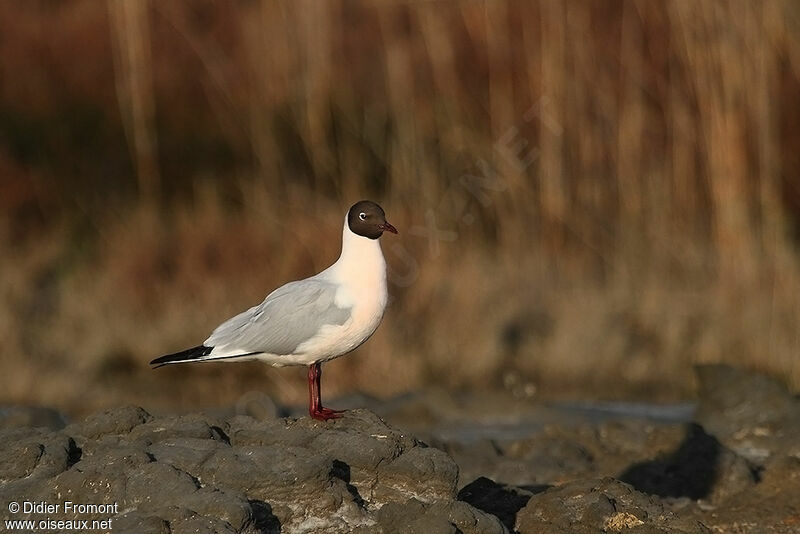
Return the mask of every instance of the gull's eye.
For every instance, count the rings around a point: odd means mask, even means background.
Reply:
[[[364,220],[366,219],[366,215],[364,212],[360,212],[358,218],[363,221]]]

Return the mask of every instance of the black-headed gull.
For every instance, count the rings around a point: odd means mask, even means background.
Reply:
[[[382,319],[387,301],[386,266],[379,240],[385,230],[397,234],[396,229],[386,221],[384,210],[373,201],[363,200],[356,203],[349,209],[344,222],[341,255],[335,263],[320,273],[305,279],[288,283],[271,292],[261,303],[219,325],[202,345],[155,359],[149,363],[157,367],[170,364],[197,362],[260,360],[275,366],[308,365],[309,413],[313,418],[324,420],[338,417],[342,412],[323,407],[320,393],[321,363],[346,354],[364,343],[375,331]]]

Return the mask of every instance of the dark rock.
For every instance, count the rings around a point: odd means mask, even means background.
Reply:
[[[443,501],[428,505],[416,499],[410,499],[404,503],[396,502],[390,503],[382,507],[377,514],[378,524],[384,534],[425,534],[429,533],[498,534],[509,532],[496,517],[484,513],[463,502],[455,501]]]
[[[408,522],[409,518],[420,516],[425,512],[425,505],[421,501],[414,499],[410,499],[405,502],[397,502],[389,503],[379,509],[377,516],[377,520],[387,534],[396,526]]]
[[[0,460],[0,480],[4,481],[23,478],[31,475],[44,454],[45,448],[44,444],[39,442],[44,440],[32,438],[24,438],[20,440],[14,439],[14,433],[4,432],[0,434],[0,441],[8,444]]]
[[[578,436],[554,435],[546,433],[531,439],[517,441],[499,447],[504,457],[514,459],[526,465],[526,469],[521,473],[517,470],[517,476],[523,473],[536,473],[536,480],[521,480],[516,477],[509,482],[520,485],[535,483],[545,483],[558,480],[566,474],[573,477],[590,475],[593,471],[595,458],[592,452],[587,445],[590,441],[582,439]]]
[[[762,418],[742,432],[720,423],[722,438],[698,426],[640,419],[560,420],[560,413],[526,433],[513,432],[495,440],[492,428],[476,433],[474,424],[464,442],[439,433],[432,437],[453,456],[388,425],[370,411],[354,410],[338,420],[319,422],[307,417],[257,420],[243,415],[226,418],[197,415],[153,417],[140,408],[129,407],[93,416],[60,430],[23,428],[0,430],[0,440],[6,453],[0,461],[0,502],[27,500],[55,502],[118,503],[120,511],[111,517],[115,532],[233,532],[242,534],[310,532],[392,533],[397,532],[582,532],[708,532],[703,524],[721,531],[790,532],[800,520],[793,495],[800,491],[800,448],[790,442],[793,415],[785,411],[781,419]],[[730,445],[767,447],[770,453],[755,461]],[[636,487],[605,477],[619,475]],[[749,522],[772,530],[745,527]],[[704,412],[712,423],[714,411]],[[475,398],[470,406],[480,409]]]
[[[717,532],[734,532],[742,534],[783,533],[793,533],[800,532],[800,510],[797,497],[800,493],[800,458],[783,456],[776,456],[769,460],[760,474],[762,480],[750,490],[738,494],[733,498],[727,499],[722,505],[709,508],[691,508],[686,515],[692,514]]]
[[[412,448],[416,443],[413,439],[395,430],[388,427],[374,414],[361,410],[355,410],[347,413],[352,414],[352,420],[348,419],[348,425],[333,425],[328,432],[313,432],[313,439],[307,444],[311,449],[323,451],[352,467],[374,470],[380,463],[397,458],[406,449]]]
[[[80,457],[81,452],[76,445],[73,439],[68,436],[41,428],[31,429],[20,428],[0,431],[0,443],[4,444],[5,452],[0,462],[0,481],[29,477],[51,477],[66,470],[70,466]]]
[[[96,504],[105,503],[118,503],[122,505],[125,501],[128,476],[142,465],[149,462],[149,458],[142,452],[123,448],[118,455],[111,451],[107,451],[103,454],[84,457],[70,469],[50,480],[48,484],[43,485],[38,497],[45,500],[57,496],[61,500]],[[126,456],[130,461],[125,461]],[[116,460],[109,461],[112,457]]]
[[[458,501],[437,501],[430,506],[425,515],[444,516],[457,528],[457,532],[461,532],[465,534],[491,534],[495,533],[500,534],[509,532],[497,517],[483,512],[473,507],[467,503]]]
[[[65,428],[65,433],[69,435],[83,438],[94,439],[110,434],[117,435],[129,432],[135,427],[152,419],[151,415],[141,408],[133,406],[127,406],[90,416],[81,422],[72,424]]]
[[[757,482],[755,468],[744,459],[725,447],[714,437],[708,434],[699,425],[694,424],[688,426],[684,442],[673,452],[666,456],[635,464],[618,477],[623,481],[631,484],[640,491],[665,497],[688,497],[692,499],[703,499],[713,502],[719,502],[730,496],[750,488]]]
[[[202,488],[181,500],[181,505],[204,516],[222,519],[236,532],[240,532],[255,522],[255,513],[246,496],[239,492],[207,488]]]
[[[298,481],[302,481],[307,493],[326,487],[330,481],[331,460],[327,457],[311,454],[305,448],[273,446],[253,446],[219,449],[204,462],[194,474],[204,485],[212,485],[237,489],[243,491],[249,496],[258,500],[285,502],[290,501],[295,495]]]
[[[113,520],[112,524],[114,533],[127,532],[139,534],[170,534],[170,525],[168,521],[159,517],[137,511],[133,511],[121,515]]]
[[[333,424],[328,432],[311,432],[312,438],[307,445],[318,454],[327,456],[349,471],[347,482],[352,484],[358,491],[365,492],[367,500],[375,500],[382,504],[391,500],[382,490],[394,483],[388,474],[384,479],[379,478],[378,466],[389,465],[400,459],[406,451],[415,451],[418,446],[414,439],[388,426],[373,413],[362,410],[352,410],[348,415],[347,425]],[[316,423],[305,423],[311,419],[300,420],[300,431],[304,434],[308,432],[304,427],[308,424],[316,425]]]
[[[134,471],[127,479],[125,501],[126,505],[144,510],[158,509],[164,506],[177,505],[188,496],[193,494],[199,487],[199,483],[188,474],[170,465],[159,462],[152,462],[142,466]]]
[[[118,504],[120,511],[111,518],[115,531],[144,532],[375,532],[381,508],[390,503],[405,503],[414,498],[424,506],[418,527],[419,531],[503,532],[497,519],[454,499],[458,468],[446,453],[427,446],[389,426],[372,413],[357,409],[339,420],[323,423],[309,418],[257,421],[240,415],[226,422],[200,415],[153,417],[143,410],[130,407],[95,415],[57,432],[40,429],[16,429],[0,432],[0,436],[13,456],[0,463],[0,496],[52,502],[70,501],[97,504]]]
[[[162,417],[139,425],[131,429],[128,440],[150,444],[177,438],[191,438],[203,440],[229,441],[228,437],[222,428],[222,423],[198,414],[188,414],[190,415]]]
[[[149,446],[145,449],[147,453],[152,459],[169,464],[177,468],[190,473],[200,473],[200,466],[221,450],[230,450],[230,446],[222,442],[211,439],[185,438],[176,438],[164,440]]]
[[[185,519],[174,520],[170,525],[171,534],[236,534],[240,531],[235,530],[228,524],[221,520],[211,517],[198,515]]]
[[[699,402],[695,418],[704,428],[737,453],[755,462],[763,462],[772,455],[792,455],[800,453],[800,400],[791,395],[785,385],[776,380],[761,374],[751,373],[726,365],[705,365],[696,367],[699,384]]]
[[[253,512],[253,526],[258,533],[265,534],[281,533],[281,524],[279,520],[274,514],[271,505],[262,501],[251,500],[249,503]]]
[[[458,499],[467,503],[478,509],[498,517],[507,528],[513,529],[516,522],[516,515],[527,503],[534,494],[543,491],[548,487],[542,486],[532,490],[518,487],[499,484],[485,477],[480,477],[463,488],[458,494]]]
[[[696,415],[697,420],[710,429],[715,429],[717,422],[720,430],[734,430],[732,426],[740,428],[744,427],[780,422],[798,417],[798,402],[788,391],[785,385],[774,379],[761,374],[753,373],[724,364],[699,365],[695,368],[699,382],[699,403]]]
[[[413,447],[394,461],[381,465],[378,471],[378,482],[373,491],[374,498],[380,502],[400,501],[413,497],[424,502],[430,502],[442,499],[449,500],[455,498],[458,475],[458,468],[454,461],[444,452],[437,449],[425,447]],[[421,481],[425,481],[421,488],[417,485]],[[411,493],[410,488],[415,488]]]
[[[140,525],[152,532],[163,532],[163,527],[167,525],[167,532],[171,534],[179,532],[183,533],[224,534],[237,534],[241,532],[253,532],[252,529],[238,530],[222,518],[209,515],[202,515],[189,508],[171,506],[158,509],[158,517],[154,515],[140,515],[140,511],[129,513],[112,523],[114,532],[121,530],[133,533],[139,533]]]
[[[303,447],[313,440],[318,432],[313,426],[300,424],[300,420],[290,419],[264,420],[258,420],[239,414],[228,421],[228,433],[231,445],[236,446],[281,444],[291,446]]]
[[[658,498],[644,495],[625,483],[608,478],[604,479],[575,481],[532,496],[525,507],[517,514],[516,529],[521,534],[557,533],[590,534],[606,532],[642,532],[685,534],[710,534],[709,530],[695,519],[682,518],[669,511]]]
[[[482,476],[520,487],[549,485],[583,477],[616,476],[633,464],[668,455],[681,446],[687,427],[683,424],[655,424],[649,421],[632,419],[619,419],[595,424],[550,424],[528,437],[506,440],[493,440],[483,439],[471,442],[443,442],[437,444],[452,456],[460,467],[459,484],[464,485]]]

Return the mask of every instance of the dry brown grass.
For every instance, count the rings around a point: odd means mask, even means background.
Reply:
[[[477,388],[508,387],[521,395],[677,398],[692,394],[691,363],[724,361],[766,370],[800,388],[800,269],[797,262],[800,176],[800,9],[794,1],[608,2],[348,2],[150,2],[147,10],[85,1],[0,4],[0,74],[15,83],[0,84],[0,252],[0,357],[5,401],[51,403],[78,412],[125,400],[159,406],[234,403],[243,390],[264,389],[286,401],[303,402],[303,372],[217,365],[151,372],[145,364],[152,357],[199,342],[217,322],[251,304],[282,281],[309,275],[336,258],[342,211],[355,199],[372,196],[383,203],[402,236],[385,240],[393,299],[383,327],[357,354],[326,366],[328,388],[340,393],[356,389],[384,396],[432,384]]]

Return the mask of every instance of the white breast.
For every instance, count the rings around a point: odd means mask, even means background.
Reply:
[[[329,280],[339,285],[335,301],[337,306],[351,308],[351,317],[342,325],[326,325],[317,336],[299,346],[293,359],[297,359],[299,363],[310,363],[329,360],[350,352],[366,341],[376,330],[383,316],[387,302],[386,264],[378,240],[372,240],[352,233],[345,223],[342,252],[337,262],[316,277]]]
[[[326,361],[343,355],[355,349],[367,340],[377,328],[383,316],[385,305],[385,295],[382,299],[379,294],[368,295],[369,298],[359,298],[358,303],[353,305],[350,318],[342,325],[328,325],[322,328],[318,335],[298,347],[297,351],[298,355],[302,354],[309,363],[317,361]],[[343,288],[342,293],[348,292]]]

